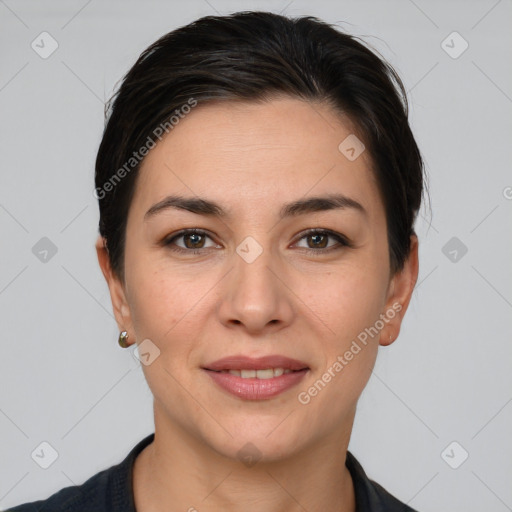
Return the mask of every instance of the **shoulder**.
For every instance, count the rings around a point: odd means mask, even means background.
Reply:
[[[10,509],[6,512],[51,512],[94,511],[107,510],[104,503],[106,494],[109,486],[109,480],[110,474],[115,466],[102,471],[89,478],[86,482],[81,485],[75,486],[70,486],[63,488],[46,499],[22,504]]]
[[[382,508],[375,509],[381,512],[417,512],[417,511],[401,501],[391,494],[378,483],[370,480],[371,485],[372,485],[376,500],[377,500],[381,507]]]
[[[154,432],[140,441],[128,454],[122,462],[101,471],[92,476],[81,485],[69,486],[60,490],[43,500],[24,503],[8,509],[6,512],[109,512],[113,510],[122,510],[128,512],[135,512],[132,485],[132,469],[136,457],[154,438]]]
[[[349,451],[347,453],[346,465],[350,472],[353,480],[357,507],[357,512],[417,512],[417,511],[399,500],[376,482],[368,478],[362,467],[355,457]]]

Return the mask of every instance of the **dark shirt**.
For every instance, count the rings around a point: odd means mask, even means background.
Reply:
[[[136,512],[132,483],[132,469],[137,456],[154,438],[154,432],[141,441],[133,448],[122,462],[94,475],[81,485],[63,488],[46,499],[18,505],[5,512]],[[347,451],[346,465],[352,477],[355,491],[356,512],[415,512],[413,509],[397,500],[382,487],[368,478],[360,464],[351,453]]]

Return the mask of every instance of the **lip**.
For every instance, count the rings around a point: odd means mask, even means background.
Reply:
[[[270,355],[257,358],[253,358],[241,355],[235,355],[223,358],[204,366],[203,369],[216,371],[248,369],[253,370],[262,370],[270,368],[281,368],[296,371],[298,370],[309,369],[307,363],[281,355]]]
[[[224,390],[237,397],[246,400],[263,400],[270,399],[284,392],[297,385],[305,376],[309,371],[309,369],[298,370],[276,377],[268,379],[248,378],[243,378],[229,373],[225,373],[209,370],[203,368],[203,371],[212,378],[214,382]]]
[[[226,357],[209,364],[201,369],[221,388],[239,398],[246,400],[263,400],[270,399],[284,392],[297,385],[309,371],[309,367],[301,361],[280,355],[273,355],[256,358],[239,355]],[[244,378],[228,373],[222,373],[222,370],[239,370],[243,369],[262,370],[270,368],[284,368],[292,372],[268,379]]]

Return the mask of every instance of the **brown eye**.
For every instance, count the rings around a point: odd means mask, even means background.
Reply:
[[[305,238],[312,242],[312,247],[310,246],[312,248],[323,248],[327,247],[328,239],[328,235],[322,234],[311,234],[313,235],[309,235]]]
[[[181,236],[185,242],[185,246],[188,248],[193,249],[203,248],[204,243],[205,239],[204,235],[203,235],[196,233],[189,233],[191,234],[186,234]]]
[[[194,254],[208,248],[216,247],[216,244],[212,242],[209,246],[205,245],[207,240],[212,238],[206,232],[199,230],[183,230],[163,242],[165,246],[168,246],[171,250],[179,252],[186,252]]]
[[[312,230],[302,235],[299,241],[306,240],[306,247],[298,245],[298,247],[302,248],[312,253],[319,253],[317,254],[325,253],[330,251],[352,246],[348,239],[344,236],[338,233],[327,230]],[[330,240],[335,241],[330,243]]]

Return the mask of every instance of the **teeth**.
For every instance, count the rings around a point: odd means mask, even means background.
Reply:
[[[233,370],[223,370],[222,373],[227,373],[243,378],[248,378],[269,379],[280,376],[286,374],[293,372],[289,369],[277,368],[268,368],[270,369],[258,370],[249,369]]]
[[[274,370],[272,369],[266,369],[264,370],[257,370],[256,373],[256,377],[259,379],[270,379],[274,377]]]

